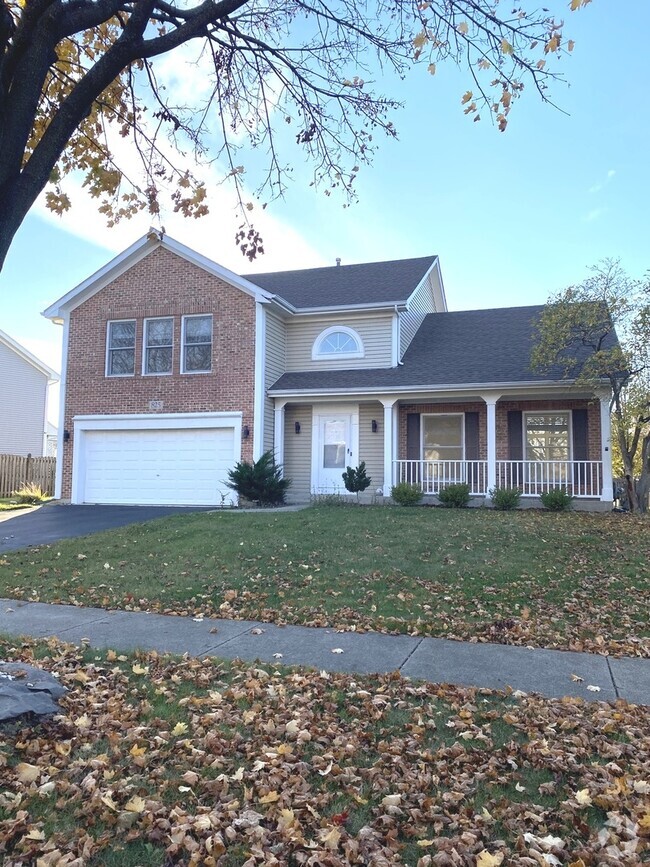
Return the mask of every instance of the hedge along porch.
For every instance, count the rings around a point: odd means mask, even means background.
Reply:
[[[536,395],[517,389],[499,392],[380,396],[378,400],[323,400],[306,402],[276,400],[276,457],[292,481],[291,500],[305,500],[311,495],[345,493],[341,475],[346,466],[365,462],[372,481],[369,492],[389,497],[391,485],[401,482],[418,483],[426,495],[433,496],[450,483],[468,483],[474,498],[484,498],[493,487],[516,487],[532,505],[543,491],[563,487],[586,508],[601,508],[612,502],[609,396],[593,397],[564,388],[554,396],[547,389]]]

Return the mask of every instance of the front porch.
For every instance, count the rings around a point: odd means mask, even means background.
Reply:
[[[346,494],[341,475],[346,466],[364,462],[372,482],[367,494],[388,501],[392,486],[401,482],[419,484],[427,497],[434,497],[449,484],[467,483],[476,502],[487,498],[493,488],[518,488],[526,505],[538,505],[540,494],[562,487],[585,508],[606,508],[612,501],[609,395],[595,397],[558,388],[556,392],[513,389],[506,393],[482,392],[364,397],[336,401],[311,399],[275,401],[275,456],[293,482],[291,498],[301,502],[316,494]]]

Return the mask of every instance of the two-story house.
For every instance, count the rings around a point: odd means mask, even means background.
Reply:
[[[168,237],[151,232],[43,312],[65,328],[57,496],[76,503],[219,504],[233,497],[224,484],[228,470],[238,459],[252,460],[271,449],[291,480],[290,499],[305,502],[312,494],[345,492],[341,478],[346,466],[365,461],[374,494],[387,497],[397,481],[418,482],[429,496],[451,482],[466,481],[477,499],[496,486],[519,487],[531,503],[544,490],[563,486],[588,508],[610,507],[612,501],[609,392],[589,393],[560,375],[543,376],[529,367],[539,306],[448,313],[438,257],[239,276]]]
[[[0,331],[0,404],[3,410],[0,426],[0,454],[43,456],[48,454],[49,443],[57,434],[47,420],[49,387],[58,381],[58,374],[5,332]]]

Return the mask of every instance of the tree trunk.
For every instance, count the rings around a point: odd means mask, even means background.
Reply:
[[[641,474],[636,486],[639,511],[646,512],[648,508],[648,501],[650,493],[650,432],[644,436],[642,441],[641,462]]]

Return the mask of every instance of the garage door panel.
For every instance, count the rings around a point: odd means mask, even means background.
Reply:
[[[234,428],[200,428],[192,429],[85,431],[84,436],[84,475],[82,501],[87,503],[212,505],[221,503],[222,494],[229,498],[233,494],[225,485],[228,469],[234,465]]]

